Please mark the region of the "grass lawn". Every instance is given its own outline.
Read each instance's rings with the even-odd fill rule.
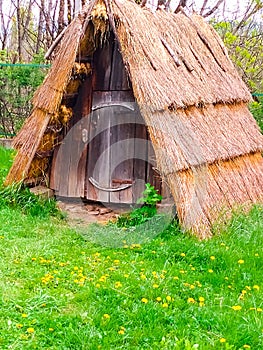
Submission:
[[[263,211],[261,207],[254,207],[249,216],[236,215],[228,226],[220,229],[220,233],[208,241],[199,241],[193,237],[182,234],[176,224],[171,225],[167,230],[145,245],[125,245],[120,248],[109,248],[93,244],[68,226],[60,217],[26,212],[18,206],[10,206],[0,201],[0,349],[95,349],[220,349],[263,349]],[[0,176],[4,177],[10,164],[10,152],[0,149]]]

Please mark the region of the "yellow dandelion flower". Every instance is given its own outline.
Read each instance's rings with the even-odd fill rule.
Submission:
[[[169,296],[166,296],[166,299],[168,302],[172,300],[171,296],[167,295]]]
[[[191,270],[194,271],[197,269],[195,267],[191,267]]]
[[[146,280],[147,277],[145,277],[147,276],[141,273],[140,276],[140,277],[142,280]]]
[[[162,306],[164,308],[168,308],[168,303],[163,303]]]
[[[23,324],[19,323],[15,325],[17,326],[16,327],[20,329],[21,328],[23,327]]]
[[[252,348],[251,347],[250,345],[246,344],[243,346],[243,348],[248,349]]]
[[[155,254],[156,254],[156,251],[153,251],[150,253]]]
[[[220,340],[220,343],[225,343],[226,341],[226,339],[224,338],[220,338],[219,342]]]
[[[225,243],[222,243],[219,245],[224,246],[225,246]]]
[[[195,287],[194,285],[190,285],[189,287],[191,290],[196,288]]]
[[[113,267],[109,267],[109,269],[107,270],[111,271],[115,271],[115,268]]]
[[[110,315],[109,314],[105,314],[104,313],[103,318],[108,319],[110,319]]]
[[[255,285],[254,284],[253,289],[258,290],[261,288],[257,285]]]
[[[179,272],[182,274],[186,273],[185,272],[185,270],[180,270]]]
[[[24,313],[20,316],[22,316],[22,318],[27,318],[28,316],[28,315]]]
[[[262,308],[258,308],[256,309],[258,312],[262,312],[263,311]]]
[[[105,282],[107,277],[104,275],[100,277],[99,281],[101,282]]]
[[[259,254],[257,253],[255,253],[255,257],[259,257]]]
[[[204,302],[205,298],[204,300],[204,297],[199,297],[199,301],[202,302]]]
[[[232,285],[228,285],[228,288],[231,289],[232,289]]]
[[[229,278],[227,277],[223,278],[226,280],[229,280]]]
[[[137,248],[141,248],[141,244],[134,244],[134,247]]]
[[[193,298],[188,298],[187,301],[189,303],[195,303],[195,299]]]
[[[118,334],[122,335],[126,332],[125,331],[124,329],[120,329],[118,332]]]
[[[96,288],[100,288],[100,284],[98,282],[95,286]]]
[[[127,278],[129,277],[129,274],[124,274],[124,277]]]
[[[175,280],[179,280],[179,277],[178,276],[174,276],[173,279]]]
[[[153,288],[156,289],[160,286],[157,284],[153,284]]]
[[[238,264],[244,264],[244,260],[243,259],[239,259],[241,260],[238,260]]]
[[[204,302],[200,302],[199,305],[201,307],[203,307],[205,305]]]
[[[120,263],[120,260],[116,259],[112,262],[117,265]]]
[[[165,279],[165,278],[164,274],[161,274],[160,277],[161,279]]]
[[[115,283],[115,288],[119,288],[122,287],[122,283],[118,281],[118,282]]]
[[[73,270],[76,271],[80,268],[76,267],[78,266],[74,266]]]
[[[239,305],[235,305],[231,307],[233,310],[238,311],[242,309],[243,308]]]
[[[161,297],[157,297],[156,300],[157,301],[159,302],[163,300],[162,299]]]
[[[213,270],[211,269],[208,270],[209,273],[213,273]]]
[[[33,261],[35,261],[38,260],[34,257],[33,256],[31,260]]]
[[[215,260],[216,259],[215,256],[210,256],[210,257],[211,260]]]
[[[146,298],[142,298],[141,301],[142,302],[146,304],[148,303],[148,299]]]
[[[54,328],[50,327],[49,330],[51,332],[55,331],[54,330]]]
[[[185,253],[181,253],[180,255],[181,257],[185,257],[187,255]]]
[[[27,332],[30,333],[34,333],[35,331],[33,327],[29,327],[28,329],[27,327]]]

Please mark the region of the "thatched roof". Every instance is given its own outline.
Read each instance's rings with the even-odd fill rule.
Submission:
[[[153,13],[129,0],[99,0],[91,3],[70,25],[65,31],[57,44],[55,56],[51,70],[42,85],[35,94],[33,102],[34,109],[15,141],[15,146],[20,149],[7,179],[7,184],[25,178],[50,120],[56,116],[71,75],[73,65],[84,46],[94,53],[97,44],[95,38],[99,32],[101,37],[112,30],[119,45],[123,59],[132,84],[134,94],[149,131],[156,155],[159,170],[167,178],[177,206],[180,220],[185,228],[194,228],[201,237],[218,216],[222,206],[233,207],[235,203],[253,202],[262,201],[263,175],[263,162],[260,154],[263,149],[263,137],[246,104],[252,99],[249,91],[239,76],[231,61],[221,40],[213,28],[198,15],[188,16],[183,13],[176,14],[168,13],[160,9]],[[250,177],[253,172],[257,178],[256,187]],[[235,201],[227,192],[235,190]],[[205,178],[207,185],[199,184],[200,178]],[[198,205],[190,200],[197,196]],[[202,196],[198,197],[201,190]],[[239,176],[234,175],[238,171]]]
[[[123,56],[131,76],[135,91],[139,88],[137,99],[142,98],[139,102],[146,103],[152,106],[153,110],[160,110],[170,108],[182,108],[214,103],[230,103],[250,100],[250,94],[244,83],[242,82],[229,58],[221,40],[213,28],[205,23],[201,16],[195,15],[188,17],[183,14],[172,14],[159,9],[154,14],[147,10],[141,10],[134,2],[126,1],[115,1],[112,6],[115,17],[119,19],[117,31],[121,46]],[[179,66],[175,63],[175,57],[178,61]],[[174,59],[171,54],[174,53]]]

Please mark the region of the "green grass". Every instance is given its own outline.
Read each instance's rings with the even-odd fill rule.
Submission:
[[[40,217],[24,212],[21,208],[4,205],[0,209],[0,349],[95,349],[220,349],[263,349],[263,211],[261,207],[255,207],[248,216],[237,214],[230,223],[208,241],[200,241],[181,232],[175,222],[163,233],[144,245],[123,243],[122,248],[111,248],[93,244],[74,230],[69,228],[64,221],[55,216]]]
[[[8,171],[12,164],[12,160],[14,155],[14,151],[10,150],[11,149],[6,149],[0,146],[0,184],[2,183],[4,179],[8,172]]]

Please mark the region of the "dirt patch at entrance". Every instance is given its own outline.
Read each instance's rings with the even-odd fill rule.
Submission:
[[[95,202],[84,202],[79,199],[78,200],[70,199],[64,199],[59,198],[57,201],[58,208],[66,214],[68,222],[70,226],[84,226],[88,225],[92,223],[99,223],[104,225],[111,221],[116,221],[120,214],[129,211],[129,208],[125,207],[126,208],[110,208],[106,206],[101,203]]]

